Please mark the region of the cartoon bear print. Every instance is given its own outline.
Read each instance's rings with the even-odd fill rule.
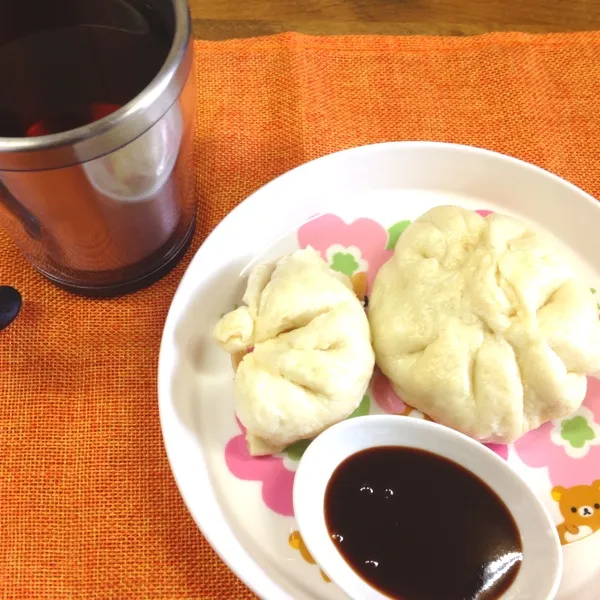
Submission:
[[[554,487],[552,491],[552,498],[558,503],[564,522],[557,526],[558,534],[563,545],[582,539],[600,529],[600,480],[596,480],[590,485],[579,485],[567,489],[561,486]]]
[[[298,530],[294,530],[289,536],[288,541],[289,545],[294,549],[299,551],[301,556],[307,563],[312,564],[316,564],[312,556],[309,552]],[[321,578],[327,583],[331,581],[327,575],[320,569]]]

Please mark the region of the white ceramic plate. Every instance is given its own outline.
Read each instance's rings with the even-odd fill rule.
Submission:
[[[408,222],[438,204],[459,204],[467,208],[513,214],[554,236],[591,287],[600,289],[600,208],[593,198],[558,177],[520,161],[480,149],[430,142],[399,142],[362,147],[330,155],[297,168],[260,189],[226,217],[197,252],[176,293],[165,325],[159,361],[159,407],[165,446],[177,484],[196,523],[223,559],[242,580],[265,600],[332,600],[346,597],[334,584],[325,581],[297,534],[292,505],[293,474],[303,448],[297,446],[277,457],[252,459],[246,453],[241,429],[235,418],[232,393],[232,371],[229,357],[211,342],[211,332],[218,318],[241,300],[247,266],[258,260],[275,257],[311,244],[331,265],[350,274],[365,271],[370,284],[379,266],[391,255],[390,247]],[[546,425],[509,447],[499,446],[492,448],[533,485],[563,534],[565,571],[558,599],[597,600],[594,582],[600,575],[600,532],[576,542],[600,525],[600,510],[591,518],[581,516],[578,508],[600,504],[600,380],[590,379],[588,397],[576,415]],[[400,413],[423,419],[392,393],[384,378],[377,375],[357,414]]]

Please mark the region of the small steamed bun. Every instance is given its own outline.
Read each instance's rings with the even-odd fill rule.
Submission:
[[[235,373],[234,390],[237,415],[247,430],[247,441],[250,453],[256,455],[276,453],[297,440],[312,438],[328,427],[346,418],[358,407],[368,385],[375,364],[368,320],[347,276],[332,270],[311,247],[283,257],[275,262],[258,265],[251,271],[243,300],[245,305],[223,316],[215,327],[214,338],[230,354],[246,352]]]
[[[586,394],[587,375],[600,369],[600,325],[596,303],[589,289],[577,279],[570,265],[549,242],[516,219],[494,213],[486,217],[454,206],[435,207],[411,224],[398,240],[393,257],[379,270],[370,300],[369,315],[377,363],[401,398],[436,421],[485,442],[510,443],[546,421],[568,415],[580,406]]]

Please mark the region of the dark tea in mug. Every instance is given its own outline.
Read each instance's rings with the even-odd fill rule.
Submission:
[[[150,3],[118,0],[23,0],[16,2],[2,0],[0,4],[0,71],[4,84],[0,88],[0,136],[11,137],[39,136],[67,131],[100,119],[115,111],[140,93],[161,69],[170,48],[173,37]]]
[[[146,286],[168,271],[182,255],[192,237],[196,208],[193,144],[196,105],[190,18],[186,0],[0,0],[0,135],[0,223],[35,268],[63,288],[89,295],[115,295]]]

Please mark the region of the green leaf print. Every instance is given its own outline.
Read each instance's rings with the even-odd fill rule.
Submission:
[[[398,240],[401,235],[411,222],[410,220],[402,220],[391,226],[388,230],[388,242],[386,248],[388,250],[394,250],[395,247]]]
[[[355,410],[348,418],[352,418],[362,416],[368,415],[370,410],[370,399],[368,395],[365,395],[361,401],[359,405]]]
[[[305,451],[312,441],[313,440],[300,440],[287,447],[285,451],[290,459],[295,461],[299,461]]]
[[[331,267],[332,269],[345,274],[350,278],[358,268],[359,264],[351,253],[344,253],[338,252],[333,255],[332,260]]]
[[[586,441],[591,441],[595,439],[595,434],[585,418],[581,416],[576,417],[563,421],[561,427],[561,437],[569,442],[572,447],[577,448],[581,448],[585,446]]]
[[[305,451],[312,441],[313,440],[300,440],[293,443],[284,450],[290,459],[295,461],[299,461]],[[348,418],[348,419],[356,417],[368,415],[370,410],[370,399],[368,395],[365,395],[357,408]]]

